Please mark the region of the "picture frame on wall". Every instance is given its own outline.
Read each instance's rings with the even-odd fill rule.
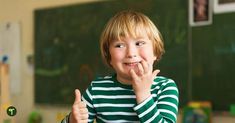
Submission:
[[[231,12],[235,12],[235,0],[214,0],[214,13],[224,13]]]
[[[188,0],[190,1],[189,4],[189,22],[190,26],[200,26],[212,24],[212,0]]]

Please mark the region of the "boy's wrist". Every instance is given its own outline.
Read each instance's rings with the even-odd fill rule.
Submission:
[[[149,92],[142,92],[140,93],[136,93],[136,98],[137,104],[139,104],[149,97],[150,95],[151,97],[151,93]]]

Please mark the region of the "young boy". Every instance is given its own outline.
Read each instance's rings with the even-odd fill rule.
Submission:
[[[75,101],[72,107],[72,111],[61,123],[91,123],[95,120],[99,123],[107,122],[108,123],[140,122],[151,123],[162,123],[164,122],[175,123],[177,119],[178,109],[178,90],[174,81],[164,77],[156,76],[161,70],[153,70],[153,66],[154,62],[159,60],[164,52],[163,44],[160,33],[154,24],[148,17],[141,13],[133,11],[123,11],[118,13],[112,18],[108,22],[101,36],[100,43],[102,57],[109,66],[114,69],[116,73],[114,75],[96,79],[97,80],[93,80],[82,97],[82,102],[79,90],[75,89]]]

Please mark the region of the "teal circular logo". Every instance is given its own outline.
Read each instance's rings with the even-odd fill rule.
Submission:
[[[10,116],[15,116],[17,112],[16,108],[13,106],[11,106],[7,108],[7,114]]]

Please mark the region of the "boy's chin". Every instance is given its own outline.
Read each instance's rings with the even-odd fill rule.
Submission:
[[[120,80],[118,80],[126,83],[130,83],[132,80],[132,78],[129,72],[127,73],[123,73],[119,75],[118,76]],[[117,72],[117,74],[118,74],[118,73]]]

